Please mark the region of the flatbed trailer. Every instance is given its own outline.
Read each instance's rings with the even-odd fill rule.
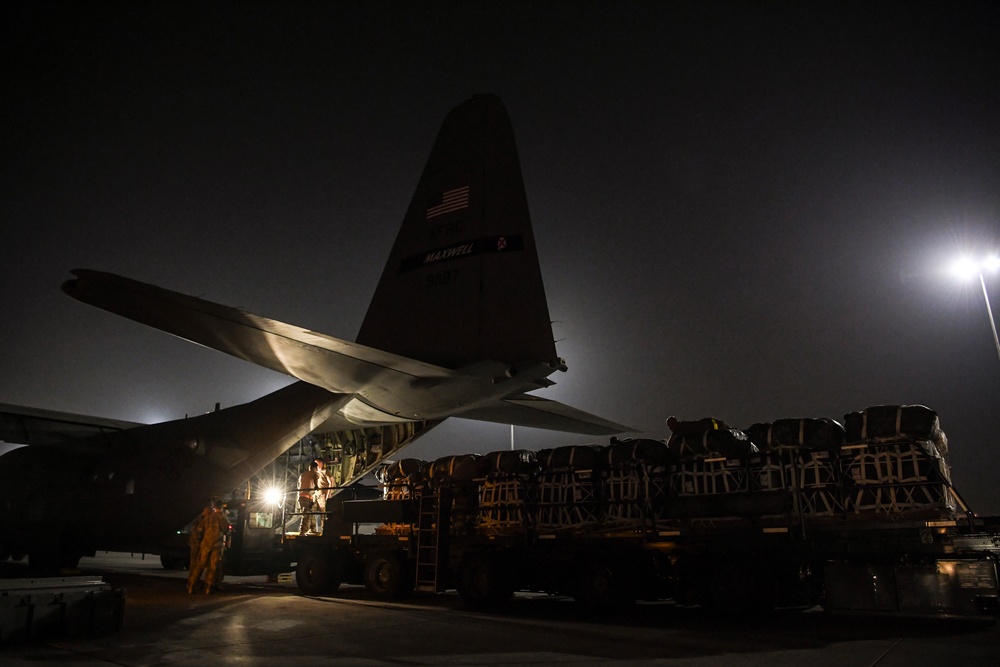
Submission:
[[[590,608],[612,608],[637,600],[672,599],[682,604],[699,604],[735,611],[820,604],[828,611],[891,613],[914,615],[967,616],[998,612],[997,558],[1000,553],[1000,533],[992,525],[917,521],[889,525],[816,526],[803,536],[800,527],[776,526],[772,522],[732,521],[708,527],[698,522],[672,530],[630,531],[450,535],[442,541],[438,531],[449,523],[438,515],[435,500],[349,502],[342,509],[349,522],[368,523],[380,516],[393,521],[413,517],[413,530],[396,534],[361,534],[352,530],[336,532],[330,527],[320,536],[297,536],[293,540],[299,588],[306,594],[325,595],[342,583],[365,584],[374,596],[393,600],[417,590],[437,592],[455,588],[472,607],[503,604],[517,589],[569,595]],[[434,519],[433,528],[421,530],[419,522],[421,507]]]
[[[448,457],[426,465],[421,472],[387,480],[380,499],[332,501],[322,536],[287,535],[283,548],[304,594],[325,594],[343,583],[365,584],[374,596],[385,598],[455,589],[472,607],[502,604],[518,590],[569,595],[588,607],[611,608],[637,600],[661,600],[741,611],[781,606],[821,606],[828,611],[940,616],[989,614],[998,612],[998,561],[1000,557],[1000,520],[975,516],[954,489],[944,457],[926,441],[899,435],[820,448],[779,444],[741,457],[706,455],[670,459],[665,442],[624,440],[601,447],[570,447],[538,452],[497,452],[481,457]]]
[[[408,534],[351,534],[296,537],[298,587],[306,594],[323,595],[343,583],[364,584],[377,598],[401,598],[414,590],[435,591],[457,589],[467,603],[476,607],[502,604],[518,589],[570,595],[591,608],[614,607],[636,600],[672,599],[683,604],[698,604],[739,611],[784,606],[822,605],[828,611],[896,613],[915,615],[978,615],[998,612],[997,558],[1000,551],[1000,534],[992,528],[954,524],[945,526],[914,522],[890,526],[820,527],[805,536],[795,530],[744,523],[709,530],[697,525],[688,530],[650,532],[620,531],[597,534],[519,534],[452,537],[445,543],[418,528]],[[372,517],[374,507],[364,508],[365,520]],[[417,500],[407,512],[420,511]],[[387,512],[398,517],[399,508]]]

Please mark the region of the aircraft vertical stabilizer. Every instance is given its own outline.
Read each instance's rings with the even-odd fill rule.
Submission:
[[[360,344],[453,369],[486,360],[508,363],[556,361],[556,353],[513,132],[506,110],[497,97],[479,94],[452,110],[443,123],[421,177],[357,339]]]

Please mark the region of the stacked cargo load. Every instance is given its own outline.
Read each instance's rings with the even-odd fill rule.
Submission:
[[[594,445],[572,445],[538,451],[537,457],[539,469],[536,479],[537,503],[535,509],[535,526],[539,533],[555,531],[593,528],[600,519],[600,477],[604,470],[601,447]]]
[[[792,509],[798,516],[807,517],[840,516],[845,509],[837,459],[839,449],[844,443],[844,427],[834,420],[826,418],[795,418],[778,420],[769,424],[756,424],[747,430],[764,455],[752,460],[752,476],[760,489],[774,489],[776,482],[792,493]],[[775,470],[780,471],[780,482],[774,478]]]
[[[663,512],[668,500],[670,463],[674,458],[665,442],[651,439],[631,439],[620,441],[614,439],[603,452],[606,474],[602,481],[603,501],[604,505],[603,522],[606,528],[628,527],[641,529],[648,520],[655,521]]]
[[[437,459],[429,464],[426,469],[426,474],[430,488],[437,489],[445,486],[474,484],[481,475],[481,456],[477,454],[448,455]]]
[[[479,489],[479,529],[489,534],[503,534],[516,533],[530,528],[533,522],[533,516],[529,509],[533,504],[534,479],[538,466],[535,452],[527,450],[502,450],[483,455],[481,469],[483,476]]]
[[[402,501],[412,499],[418,499],[427,481],[425,474],[427,462],[419,459],[408,458],[386,464],[377,469],[375,474],[377,481],[383,486],[383,500]],[[412,524],[406,523],[385,523],[376,528],[376,534],[401,535],[408,534],[412,528]]]
[[[785,470],[780,451],[782,446],[774,431],[772,422],[753,423],[749,428],[743,429],[757,450],[748,458],[748,485],[751,490],[786,490],[788,486],[785,476]]]
[[[940,427],[937,413],[923,405],[881,405],[845,415],[847,441],[841,456],[841,470],[847,489],[845,502],[847,513],[857,516],[903,515],[936,518],[954,518],[955,501],[950,491],[950,468],[947,461],[947,439]]]
[[[748,479],[746,473],[746,461],[748,456],[756,453],[756,447],[742,431],[730,427],[720,420],[709,418],[693,421],[680,421],[673,417],[666,421],[673,434],[666,445],[674,461],[670,478],[670,495],[677,497],[740,493],[748,490]]]
[[[794,418],[754,424],[743,431],[714,418],[691,421],[667,420],[673,434],[667,442],[648,439],[611,440],[610,445],[573,445],[533,452],[526,450],[447,456],[430,463],[406,458],[381,471],[385,500],[419,499],[422,494],[447,495],[452,534],[478,532],[488,535],[549,534],[559,532],[598,532],[670,527],[677,519],[719,519],[786,514],[789,521],[897,518],[903,516],[954,517],[955,501],[949,490],[946,438],[933,411],[921,406],[877,406],[845,415],[846,427],[828,418]],[[413,530],[412,524],[384,524],[379,533],[402,534]]]
[[[391,462],[380,467],[376,472],[376,478],[383,487],[383,498],[389,500],[401,500],[418,497],[420,489],[426,481],[424,473],[428,462],[418,459],[409,458]]]
[[[479,483],[483,476],[483,460],[479,454],[466,454],[441,457],[427,466],[428,489],[431,493],[450,498],[451,533],[458,534],[472,531],[476,526],[478,515]]]

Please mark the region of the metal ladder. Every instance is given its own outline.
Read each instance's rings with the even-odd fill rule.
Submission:
[[[443,565],[447,562],[448,540],[450,517],[451,497],[445,490],[435,494],[425,494],[420,497],[417,528],[416,582],[415,589],[419,591],[439,592],[444,590],[444,582],[440,580],[439,574]]]

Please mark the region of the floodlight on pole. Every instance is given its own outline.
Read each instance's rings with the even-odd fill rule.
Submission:
[[[952,266],[952,273],[963,279],[969,279],[978,275],[983,293],[989,319],[998,356],[1000,359],[1000,342],[984,278],[984,272],[996,272],[1000,267],[1000,256],[992,255],[981,262],[968,257],[960,257]]]

